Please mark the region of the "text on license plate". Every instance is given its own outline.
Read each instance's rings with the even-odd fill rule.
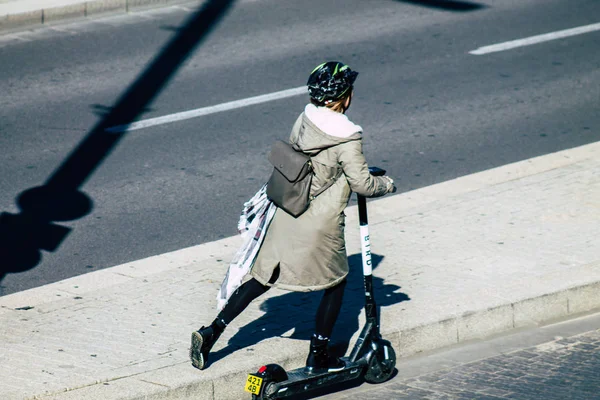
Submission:
[[[245,385],[245,390],[250,393],[258,395],[260,393],[260,389],[262,384],[263,378],[261,378],[251,374],[249,374]]]

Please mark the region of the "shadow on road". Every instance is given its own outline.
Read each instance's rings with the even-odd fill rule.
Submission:
[[[110,127],[127,125],[135,121],[162,90],[195,49],[212,30],[233,4],[235,0],[209,0],[178,29],[176,35],[161,51],[118,100],[114,106],[100,109],[102,120],[95,126],[42,186],[29,189],[18,195],[16,202],[20,210],[18,214],[0,213],[0,283],[6,274],[25,271],[33,268],[39,264],[42,258],[41,250],[52,252],[56,251],[72,229],[53,222],[78,220],[90,213],[93,208],[93,201],[80,189],[126,134],[127,130],[111,133],[105,131]]]
[[[460,12],[466,12],[479,10],[488,7],[485,5],[466,1],[452,0],[395,0],[399,2],[414,4],[430,8],[435,8],[449,11]]]
[[[309,340],[315,329],[315,316],[323,291],[306,293],[300,292],[293,292],[264,300],[260,307],[266,314],[243,327],[230,339],[227,346],[211,354],[211,362],[215,362],[240,349],[254,345],[262,340],[283,335],[292,330],[291,335],[284,336],[306,341],[306,349],[308,355]],[[350,270],[344,296],[342,309],[332,335],[332,351],[338,356],[342,356],[347,353],[352,335],[359,330],[359,315],[363,313],[365,301],[361,255],[356,254],[349,257]],[[383,279],[379,278],[374,275],[373,280],[375,298],[378,308],[390,306],[411,299],[405,294],[398,291],[401,287],[391,284],[385,284]],[[373,253],[372,257],[373,267],[377,268],[384,257]]]

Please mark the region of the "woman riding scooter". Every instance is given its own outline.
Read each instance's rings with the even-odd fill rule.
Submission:
[[[351,104],[353,93],[353,85],[358,74],[343,63],[332,61],[317,66],[310,75],[307,83],[310,101],[293,126],[289,141],[311,157],[314,174],[311,187],[311,195],[332,180],[336,182],[311,201],[308,210],[296,218],[281,209],[276,210],[250,273],[252,278],[238,288],[231,296],[225,306],[210,325],[192,333],[190,356],[193,366],[203,370],[207,365],[209,352],[228,324],[244,310],[250,302],[274,286],[282,289],[301,292],[325,290],[316,314],[315,331],[311,339],[309,354],[306,361],[306,372],[313,373],[341,370],[344,366],[342,361],[328,354],[328,343],[340,310],[349,267],[347,258],[344,235],[344,212],[352,192],[368,197],[379,197],[395,190],[393,180],[387,176],[377,177],[371,175],[362,150],[362,128],[350,121],[345,114]]]

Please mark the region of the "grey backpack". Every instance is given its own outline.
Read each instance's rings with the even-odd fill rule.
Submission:
[[[267,184],[267,197],[278,207],[282,209],[292,216],[297,217],[304,213],[310,205],[310,201],[334,184],[341,173],[329,181],[312,196],[310,196],[310,191],[312,180],[314,173],[310,156],[304,153],[291,144],[278,140],[273,145],[268,158],[274,168],[270,178]]]

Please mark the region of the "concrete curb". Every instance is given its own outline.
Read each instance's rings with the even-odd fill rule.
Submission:
[[[492,308],[467,312],[461,315],[400,331],[390,332],[383,329],[384,336],[392,342],[399,358],[474,340],[483,339],[498,334],[521,328],[540,326],[562,318],[571,317],[584,313],[600,309],[600,297],[594,295],[600,291],[600,281],[598,281],[547,294],[497,306]]]
[[[572,317],[600,309],[600,281],[598,281],[487,309],[471,311],[458,316],[453,316],[428,324],[402,330],[392,330],[382,327],[382,336],[390,341],[396,351],[399,364],[405,357],[462,343],[489,337],[516,329],[547,324],[566,317]],[[187,363],[110,382],[110,385],[98,383],[99,384],[39,398],[62,400],[83,400],[100,398],[130,400],[180,400],[185,399],[208,400],[234,400],[249,398],[239,383],[244,382],[247,374],[257,368],[256,361],[237,364],[225,374],[210,376],[209,369],[200,373],[192,370]],[[281,357],[270,360],[265,357],[264,363],[276,362],[288,370],[304,363],[306,355],[305,343],[289,343],[280,338],[273,338],[255,346],[255,352],[275,348],[286,348]]]
[[[145,9],[165,7],[181,4],[190,3],[190,0],[88,0],[59,0],[43,2],[32,0],[24,0],[20,1],[14,1],[0,5],[0,33],[29,29],[57,23],[122,14]]]

